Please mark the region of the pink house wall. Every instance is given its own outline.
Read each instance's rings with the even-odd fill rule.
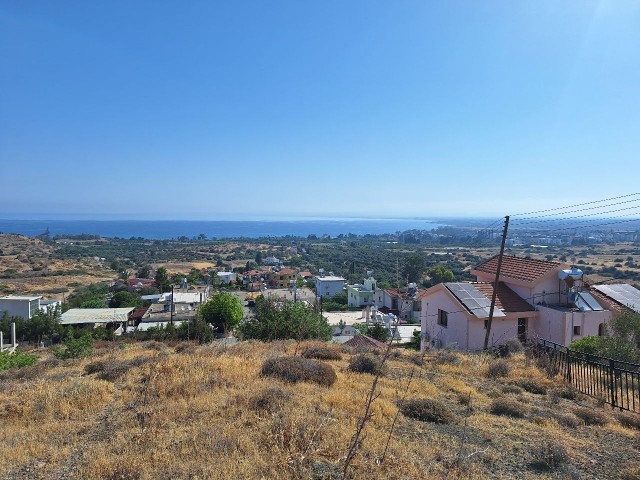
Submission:
[[[479,350],[483,348],[486,331],[484,327],[485,318],[479,318],[467,312],[460,312],[463,308],[444,287],[437,287],[434,291],[424,298],[422,302],[422,332],[428,334],[430,339],[440,339],[442,347],[454,345],[466,350]],[[504,317],[495,317],[492,322],[490,341],[491,346],[499,345],[508,339],[517,337],[517,330],[518,318],[529,318],[529,324],[537,316],[537,312],[524,312],[520,313],[509,313]],[[439,309],[448,312],[448,327],[443,327],[437,324]]]

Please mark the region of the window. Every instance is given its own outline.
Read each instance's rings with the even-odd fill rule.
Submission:
[[[579,326],[574,326],[573,329],[573,334],[574,336],[578,336],[581,335],[581,327]]]
[[[437,322],[439,326],[440,325],[444,327],[448,327],[448,313],[445,311],[438,309],[438,318]]]

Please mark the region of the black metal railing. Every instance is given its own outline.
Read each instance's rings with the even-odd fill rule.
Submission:
[[[538,359],[540,366],[544,368],[550,376],[560,375],[572,386],[577,390],[585,394],[603,401],[616,408],[640,413],[640,364],[630,363],[576,351],[550,341],[538,338],[534,345],[535,354]]]

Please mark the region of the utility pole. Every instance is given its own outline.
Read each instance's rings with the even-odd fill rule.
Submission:
[[[172,283],[171,287],[172,297],[171,295],[170,321],[171,325],[173,325],[174,311],[174,286]]]
[[[484,343],[484,350],[487,350],[489,341],[497,294],[499,279],[503,257],[509,222],[509,216],[505,216],[505,220],[501,243],[500,253],[499,253],[495,279],[493,287],[493,291],[489,315],[487,325]]]

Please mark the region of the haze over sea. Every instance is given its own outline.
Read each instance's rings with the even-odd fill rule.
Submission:
[[[221,220],[217,221],[159,220],[90,220],[46,219],[31,220],[17,219],[0,219],[0,233],[15,233],[31,236],[39,235],[48,228],[51,236],[83,234],[97,234],[104,237],[118,237],[122,238],[139,237],[150,239],[170,239],[182,236],[195,237],[203,233],[209,238],[235,238],[239,237],[256,238],[270,236],[284,236],[288,235],[305,237],[312,234],[319,236],[324,235],[336,236],[350,233],[359,235],[391,233],[413,229],[430,230],[444,224],[422,219],[307,219],[258,221],[254,220],[244,221]]]

